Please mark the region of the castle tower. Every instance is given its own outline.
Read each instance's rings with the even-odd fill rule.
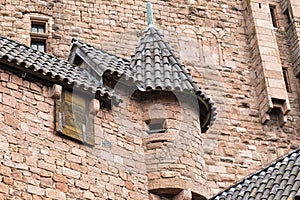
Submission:
[[[208,191],[205,181],[205,163],[202,157],[201,147],[202,143],[201,134],[205,132],[213,122],[215,117],[213,105],[211,101],[202,91],[192,77],[189,72],[181,62],[162,34],[154,25],[151,5],[149,1],[147,5],[148,26],[143,35],[131,59],[130,66],[131,72],[137,87],[136,91],[133,95],[141,107],[142,119],[145,123],[145,129],[142,134],[145,151],[145,161],[148,177],[148,189],[150,193],[150,198],[154,198],[164,197],[170,199],[175,199],[184,196],[184,199],[205,199],[206,194],[202,191]]]

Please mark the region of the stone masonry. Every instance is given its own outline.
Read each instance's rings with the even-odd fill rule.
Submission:
[[[242,178],[288,152],[300,146],[300,104],[299,53],[299,5],[294,1],[265,0],[261,1],[250,0],[210,1],[182,0],[152,0],[155,23],[198,83],[215,103],[218,115],[215,124],[205,133],[200,133],[193,111],[187,110],[194,121],[185,124],[192,133],[178,146],[188,150],[182,153],[174,147],[173,157],[163,163],[158,159],[171,153],[160,149],[156,149],[145,137],[141,139],[138,130],[145,130],[145,113],[149,113],[150,105],[148,100],[137,102],[123,94],[123,102],[110,110],[100,108],[95,119],[95,143],[99,148],[94,149],[58,134],[54,130],[54,101],[49,95],[51,87],[24,79],[13,73],[1,68],[0,75],[0,199],[150,199],[148,190],[154,190],[160,188],[179,177],[197,182],[192,187],[182,182],[177,182],[208,198]],[[93,45],[111,53],[130,59],[142,33],[146,27],[145,1],[135,0],[84,0],[80,1],[62,0],[51,1],[39,0],[0,0],[0,34],[25,44],[30,45],[31,18],[36,17],[46,18],[49,37],[47,41],[47,51],[57,57],[67,59],[70,51],[71,39],[75,38]],[[182,122],[176,114],[181,114],[175,99],[169,106],[167,115],[174,113],[168,123],[175,126],[174,132],[182,127],[176,127],[176,123]],[[279,100],[285,119],[285,123],[279,123],[278,116],[271,106]],[[269,5],[275,6],[278,26],[273,28]],[[290,92],[286,91],[282,68],[287,69],[290,88]],[[290,8],[294,18],[290,25],[285,13],[286,8]],[[164,97],[157,100],[158,105],[164,105]],[[167,136],[156,140],[169,141]],[[157,181],[168,177],[170,181]],[[194,172],[185,174],[186,170]],[[175,155],[178,159],[173,161]]]

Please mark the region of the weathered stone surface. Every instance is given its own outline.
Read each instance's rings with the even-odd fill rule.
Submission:
[[[175,100],[181,96],[174,97],[159,95],[150,97],[143,94],[142,100],[137,101],[133,98],[122,96],[124,101],[110,110],[100,108],[95,117],[95,135],[97,143],[94,148],[88,147],[60,135],[54,131],[54,101],[49,95],[52,86],[36,82],[27,75],[4,70],[8,65],[0,64],[0,155],[2,162],[0,169],[1,180],[0,189],[0,199],[9,199],[13,194],[16,199],[64,199],[68,196],[84,199],[146,199],[153,198],[146,190],[169,186],[189,189],[208,197],[256,170],[299,145],[300,120],[299,101],[300,80],[295,77],[299,71],[299,17],[298,6],[292,1],[278,1],[260,2],[263,9],[259,8],[258,3],[251,0],[253,11],[247,6],[247,1],[225,1],[221,3],[216,0],[204,2],[175,0],[153,2],[154,17],[156,24],[194,78],[212,98],[215,103],[218,114],[216,123],[203,135],[198,130],[200,118],[193,114],[196,109],[183,107]],[[124,1],[118,4],[114,1],[78,1],[62,0],[51,3],[32,0],[0,3],[0,34],[30,46],[31,18],[45,18],[50,36],[47,42],[47,49],[49,53],[64,59],[69,57],[70,42],[73,37],[99,47],[106,51],[129,59],[138,42],[140,34],[145,28],[144,1]],[[270,104],[269,97],[279,98],[288,97],[290,107],[286,124],[282,127],[270,115],[268,124],[261,124],[262,112],[269,113]],[[166,121],[167,131],[164,135],[149,136],[146,131],[148,128],[145,122],[152,117],[169,117]],[[281,11],[277,13],[279,26],[276,30],[271,25],[268,4],[274,4]],[[282,13],[289,3],[295,17],[294,24],[297,29],[287,28],[286,16]],[[285,94],[282,76],[282,68],[287,68],[291,91]],[[254,21],[248,16],[252,12]],[[267,95],[268,88],[272,88]]]

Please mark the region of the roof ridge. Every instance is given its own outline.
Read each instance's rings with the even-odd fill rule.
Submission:
[[[84,42],[75,38],[72,38],[72,44],[76,44],[76,42],[79,42],[80,43],[88,46],[95,49],[95,50],[103,52],[105,54],[110,55],[108,56],[113,56],[126,62],[130,63],[131,62],[127,59],[117,55],[111,53],[104,50],[99,47],[98,47],[86,42]]]

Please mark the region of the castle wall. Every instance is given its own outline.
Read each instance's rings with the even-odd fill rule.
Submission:
[[[277,30],[274,30],[279,53],[280,65],[288,69],[292,92],[287,93],[290,108],[285,125],[281,127],[272,117],[267,124],[262,124],[259,100],[256,90],[255,65],[251,51],[251,38],[246,30],[248,18],[246,13],[247,1],[231,1],[221,2],[214,0],[209,2],[188,0],[177,1],[152,1],[156,26],[164,33],[166,38],[199,84],[215,103],[218,113],[217,120],[207,133],[201,135],[207,185],[212,189],[207,192],[213,194],[300,145],[300,120],[299,97],[300,81],[295,76],[288,44],[291,32],[282,31],[285,23],[280,5],[277,1],[263,1],[264,6],[272,3],[278,6],[278,17],[282,19]],[[1,109],[2,121],[2,139],[7,157],[3,153],[1,195],[7,195],[11,192],[27,195],[38,195],[29,192],[35,190],[46,196],[48,191],[42,187],[49,187],[48,193],[62,195],[63,188],[54,188],[68,185],[69,194],[98,196],[102,198],[122,199],[126,194],[147,196],[145,185],[147,181],[146,166],[140,163],[139,167],[133,166],[128,156],[129,152],[135,152],[136,160],[141,160],[144,153],[143,141],[137,138],[136,131],[143,128],[142,117],[139,113],[138,105],[134,103],[125,106],[115,107],[112,111],[100,110],[95,128],[105,135],[100,137],[105,137],[107,141],[99,150],[105,158],[96,162],[93,156],[86,152],[82,144],[54,135],[52,122],[54,118],[53,101],[46,97],[47,88],[41,89],[37,92],[29,86],[23,90],[40,96],[41,91],[48,107],[47,111],[38,111],[39,97],[26,98],[38,117],[30,115],[26,116],[5,103],[5,99],[14,97],[8,94],[20,95],[14,100],[8,100],[21,107],[23,101],[20,92],[16,92],[20,85],[13,89],[6,79],[1,79],[3,92]],[[145,1],[72,1],[64,0],[53,2],[23,0],[25,1],[4,1],[0,6],[0,33],[13,39],[29,45],[30,39],[30,15],[49,16],[49,28],[48,51],[54,55],[66,59],[70,48],[70,42],[73,37],[92,44],[112,53],[129,58],[137,44],[141,31],[145,29]],[[86,184],[79,185],[82,175],[94,170],[104,184],[98,184],[94,187],[85,188]],[[67,174],[68,180],[58,181],[54,180],[54,174],[74,172],[71,176]],[[123,149],[122,154],[109,154],[110,143],[116,144],[110,148]],[[85,172],[76,173],[71,167],[84,165]],[[129,175],[125,168],[141,170]],[[67,160],[73,158],[73,154],[80,157],[82,161]],[[23,152],[28,145],[33,145],[29,153]],[[31,157],[33,166],[26,164]],[[16,113],[13,118],[7,112]],[[118,126],[126,126],[130,131]],[[60,158],[57,165],[55,157]],[[92,190],[99,187],[99,192]],[[13,188],[23,188],[18,190]]]
[[[112,113],[104,109],[99,112],[95,119],[95,133],[96,143],[95,147],[90,147],[59,134],[54,131],[54,100],[49,97],[51,88],[23,79],[12,73],[1,69],[0,76],[1,80],[0,89],[1,110],[0,119],[0,153],[1,157],[0,174],[0,199],[7,199],[11,198],[20,199],[116,199],[148,199],[147,184],[147,177],[143,160],[142,140],[138,137],[131,134],[122,135]],[[119,117],[126,118],[124,115]]]

